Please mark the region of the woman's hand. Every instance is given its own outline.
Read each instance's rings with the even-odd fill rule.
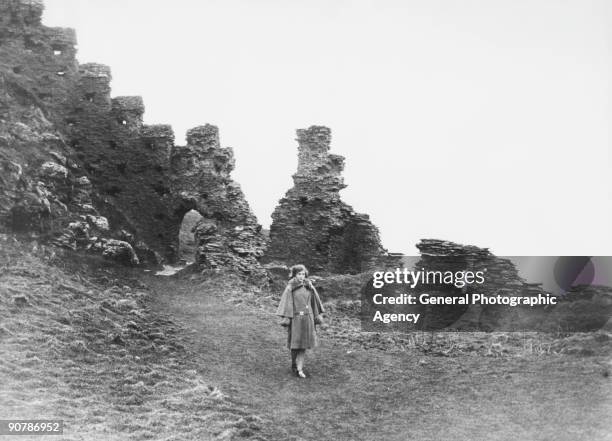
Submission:
[[[291,319],[287,317],[283,317],[280,322],[279,324],[284,327],[286,327],[290,326],[291,322]]]

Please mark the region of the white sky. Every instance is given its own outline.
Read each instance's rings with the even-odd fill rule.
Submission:
[[[222,145],[234,147],[237,165],[233,178],[240,183],[259,221],[267,228],[276,203],[291,186],[297,163],[296,129],[318,124],[332,128],[332,152],[346,156],[344,200],[358,211],[368,213],[381,232],[383,243],[390,251],[417,254],[414,245],[421,238],[440,238],[489,248],[498,255],[612,255],[612,158],[610,141],[612,9],[602,0],[177,0],[46,0],[45,25],[77,28],[79,62],[96,61],[112,66],[114,95],[142,95],[146,104],[145,123],[171,123],[180,145],[187,129],[207,122],[219,126]]]

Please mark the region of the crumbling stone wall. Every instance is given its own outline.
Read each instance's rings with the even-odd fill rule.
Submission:
[[[104,206],[112,223],[121,224],[122,216],[129,230],[134,232],[136,251],[146,254],[148,247],[160,253],[166,260],[175,261],[178,257],[178,237],[183,216],[192,208],[205,217],[195,234],[199,244],[196,260],[203,267],[217,268],[221,266],[232,267],[249,274],[257,266],[256,257],[262,254],[263,242],[259,226],[239,187],[229,176],[235,164],[232,149],[220,147],[217,128],[211,125],[201,126],[187,132],[187,146],[175,146],[173,130],[167,125],[143,125],[144,104],[141,98],[129,96],[110,98],[110,70],[105,66],[94,64],[81,65],[77,95],[72,113],[68,116],[71,138],[78,157],[83,161],[100,191],[99,206]]]
[[[200,212],[204,219],[196,234],[200,243],[197,260],[202,266],[216,268],[224,264],[249,274],[259,268],[256,259],[261,253],[263,242],[259,227],[239,187],[230,177],[234,162],[232,150],[219,147],[217,128],[210,126],[198,127],[188,133],[188,146],[174,146],[174,133],[168,125],[143,125],[144,104],[140,97],[111,97],[111,73],[109,67],[93,63],[79,65],[75,56],[76,37],[73,30],[47,27],[41,24],[43,5],[39,0],[0,0],[0,167],[6,171],[0,179],[0,228],[47,234],[54,243],[71,248],[96,249],[134,263],[141,259],[175,261],[178,256],[178,233],[184,214],[192,208]],[[57,228],[48,228],[55,222]]]
[[[123,236],[133,243],[139,253],[150,258],[153,250],[167,260],[175,260],[177,251],[177,238],[171,235],[176,222],[172,208],[174,199],[170,192],[169,160],[174,141],[172,129],[166,125],[143,125],[144,104],[141,97],[129,96],[111,98],[110,93],[111,72],[107,66],[91,63],[80,66],[78,84],[71,97],[73,106],[66,116],[67,133],[76,156],[84,165],[94,186],[99,191],[96,203],[109,219],[110,224],[119,230],[123,230]]]
[[[329,153],[331,137],[331,129],[321,126],[313,126],[297,131],[298,151],[298,171],[293,176],[294,185],[280,201],[272,216],[273,221],[270,230],[270,244],[265,260],[282,262],[287,264],[304,263],[313,271],[339,273],[360,273],[394,260],[381,245],[378,229],[372,224],[367,215],[355,213],[353,209],[340,199],[340,190],[346,187],[341,174],[344,167],[344,160],[342,156]]]
[[[606,286],[586,285],[573,286],[567,294],[559,297],[557,305],[535,306],[471,305],[452,322],[452,328],[464,330],[483,330],[526,331],[536,330],[550,332],[581,332],[597,330],[604,326],[608,321],[612,312],[612,289]],[[487,248],[459,244],[448,241],[433,239],[423,239],[417,246],[421,253],[421,258],[415,265],[416,270],[462,271],[485,271],[485,283],[464,288],[462,292],[479,293],[489,296],[536,296],[540,294],[552,294],[545,291],[540,283],[528,283],[521,278],[512,260],[493,255]],[[459,309],[452,306],[445,310],[437,306],[428,308],[427,316],[432,317],[446,314],[452,317]],[[434,289],[436,295],[455,295],[458,291],[451,288],[438,287]],[[426,290],[432,292],[431,287],[427,285]]]
[[[478,293],[488,296],[536,296],[540,293],[545,293],[540,284],[527,282],[521,278],[513,262],[509,259],[496,256],[487,249],[471,245],[463,245],[448,241],[435,239],[423,239],[416,246],[422,255],[415,265],[415,270],[439,271],[443,272],[450,271],[484,271],[484,284],[475,284],[458,289],[450,285],[441,284],[437,286],[424,285],[418,289],[431,290],[437,295],[457,296],[466,293]],[[542,319],[541,308],[511,308],[501,305],[470,305],[464,312],[460,311],[463,307],[450,306],[446,309],[438,307],[426,307],[426,315],[432,323],[424,323],[423,326],[431,325],[437,319],[454,318],[452,327],[458,329],[490,330],[535,329],[534,323]]]
[[[45,27],[41,25],[42,3],[38,1],[1,0],[0,5],[0,171],[0,227],[42,239],[61,243],[67,247],[75,249],[82,239],[84,229],[100,236],[105,232],[105,222],[99,222],[99,213],[91,204],[92,190],[90,182],[77,162],[71,159],[71,149],[65,141],[61,116],[69,105],[68,94],[74,87],[78,77],[74,46],[76,42],[74,31],[70,29]]]
[[[235,163],[232,148],[221,148],[217,127],[210,125],[195,127],[187,132],[187,146],[174,146],[171,155],[171,188],[176,197],[174,212],[178,221],[172,233],[174,237],[178,237],[181,219],[192,208],[204,217],[195,227],[195,236],[198,245],[196,259],[202,266],[209,268],[218,268],[227,267],[234,268],[247,275],[263,278],[264,274],[257,260],[262,255],[265,244],[260,226],[250,208],[239,185],[230,179],[230,175]]]
[[[21,91],[34,101],[47,117],[55,123],[61,122],[55,116],[64,111],[69,93],[73,88],[78,75],[78,64],[75,57],[76,34],[73,29],[41,26],[43,3],[39,0],[1,0],[0,5],[0,67],[5,77],[10,78]]]
[[[536,295],[543,292],[540,284],[527,283],[520,276],[513,262],[509,259],[496,256],[487,249],[471,245],[463,245],[448,241],[436,239],[422,239],[416,246],[421,254],[421,258],[415,265],[415,269],[420,269],[444,271],[460,271],[464,270],[477,271],[485,271],[485,283],[481,285],[475,285],[479,292],[489,295],[517,296],[525,296]]]

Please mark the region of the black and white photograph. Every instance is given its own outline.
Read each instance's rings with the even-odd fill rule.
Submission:
[[[612,441],[612,2],[601,0],[0,0],[0,440],[139,441],[251,440],[256,441]]]

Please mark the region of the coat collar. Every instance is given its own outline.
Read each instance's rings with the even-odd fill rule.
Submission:
[[[303,286],[304,287],[310,290],[312,290],[312,283],[309,279],[305,278],[303,282],[300,282],[296,277],[289,279],[289,285],[291,286],[291,290],[292,292],[299,288]]]

